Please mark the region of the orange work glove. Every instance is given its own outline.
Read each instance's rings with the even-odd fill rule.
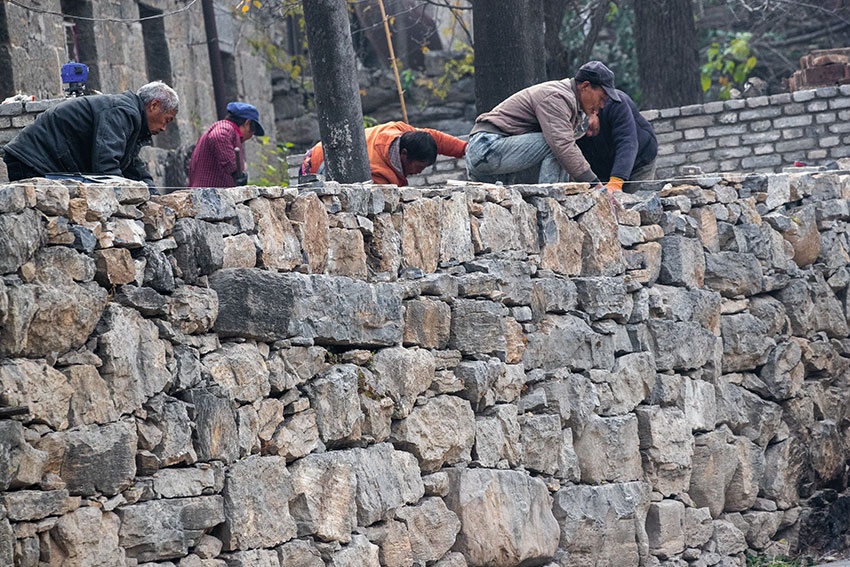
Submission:
[[[616,177],[610,177],[610,178],[607,184],[608,190],[609,192],[618,191],[622,190],[622,188],[624,181],[623,179]]]

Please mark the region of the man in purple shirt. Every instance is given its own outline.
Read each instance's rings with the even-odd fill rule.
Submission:
[[[259,121],[259,113],[253,105],[241,102],[232,102],[227,105],[227,114],[225,119],[215,122],[200,138],[193,152],[189,167],[189,187],[231,187],[247,184],[248,178],[244,163],[243,142],[252,138],[254,134],[261,136],[265,135],[264,129]]]

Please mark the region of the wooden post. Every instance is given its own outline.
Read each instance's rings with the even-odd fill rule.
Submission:
[[[394,73],[402,111],[403,120],[406,124],[408,120],[403,90],[398,69],[397,61],[394,54],[394,50],[388,20],[385,9],[383,0],[378,0],[381,12],[391,63]]]

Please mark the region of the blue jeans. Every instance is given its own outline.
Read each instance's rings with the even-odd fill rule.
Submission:
[[[569,175],[562,168],[543,137],[542,133],[530,133],[511,136],[487,132],[477,132],[470,137],[465,156],[468,174],[471,180],[492,183],[499,181],[511,183],[511,175],[540,165],[538,183],[550,183],[565,182],[569,180]]]

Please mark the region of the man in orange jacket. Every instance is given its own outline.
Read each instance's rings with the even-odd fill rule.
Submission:
[[[464,156],[468,142],[433,129],[418,129],[403,122],[390,122],[365,129],[367,150],[373,182],[377,184],[393,184],[399,186],[408,186],[407,176],[418,174],[435,163],[438,154],[460,158]],[[300,177],[323,172],[324,158],[322,144],[318,143],[306,153],[301,165]]]

